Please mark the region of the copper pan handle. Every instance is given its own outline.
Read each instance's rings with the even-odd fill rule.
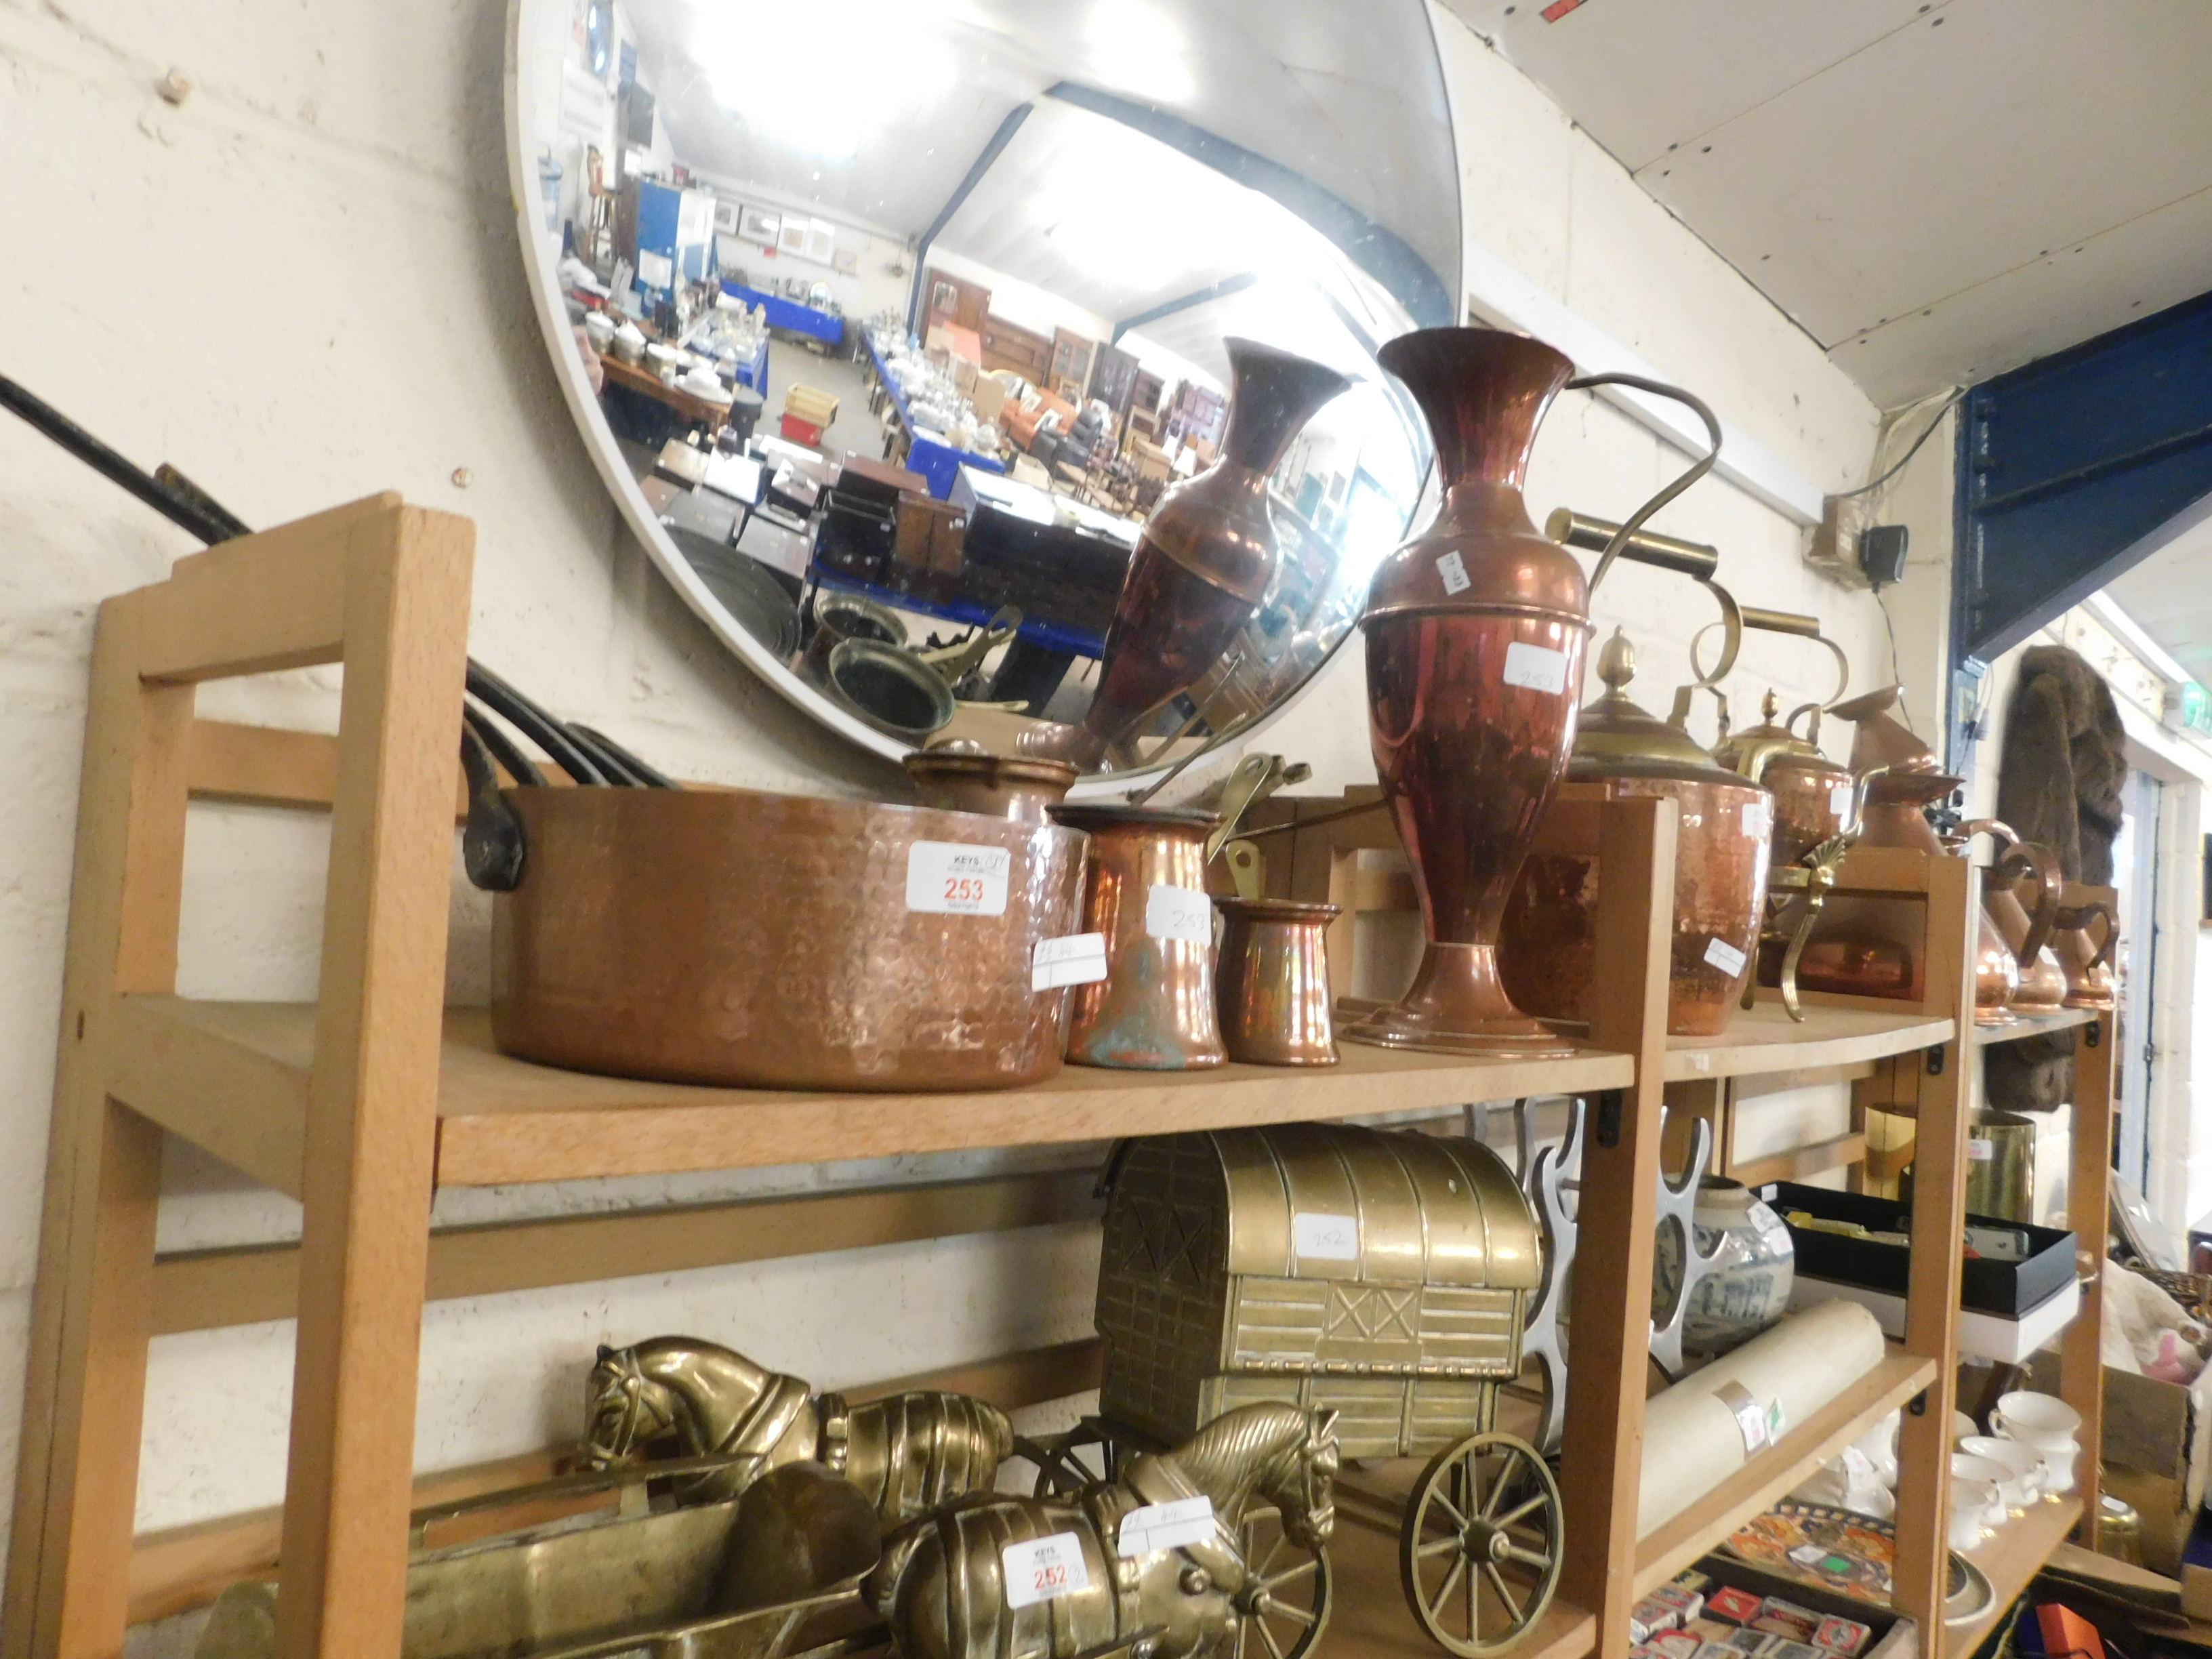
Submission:
[[[2043,843],[2017,842],[1997,866],[1995,873],[2001,879],[2016,880],[2025,878],[2039,883],[2039,890],[2027,933],[2017,957],[2022,964],[2031,963],[2050,939],[2063,896],[2064,882],[2057,852]]]
[[[1613,562],[1649,520],[1712,470],[1723,444],[1723,432],[1717,418],[1704,402],[1683,389],[1641,376],[1619,372],[1579,377],[1567,382],[1567,390],[1588,390],[1607,385],[1623,386],[1680,402],[1697,414],[1707,429],[1710,452],[1647,501],[1619,527],[1608,541],[1589,580],[1589,591],[1594,592]]]

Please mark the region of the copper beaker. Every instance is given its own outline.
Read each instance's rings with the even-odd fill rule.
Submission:
[[[1263,898],[1221,898],[1214,901],[1222,918],[1217,970],[1217,1002],[1222,1037],[1230,1059],[1244,1063],[1289,1066],[1327,1066],[1340,1061],[1334,1035],[1325,939],[1328,926],[1342,914],[1335,905]]]
[[[1066,803],[1050,809],[1054,823],[1090,833],[1081,930],[1105,936],[1107,978],[1076,988],[1065,1056],[1075,1063],[1127,1069],[1180,1070],[1221,1066],[1227,1058],[1219,1028],[1214,988],[1213,905],[1206,891],[1206,836],[1221,821],[1218,815],[1200,811]]]
[[[907,755],[903,763],[924,807],[973,813],[1017,822],[1042,824],[1049,822],[1048,809],[1063,799],[1078,775],[1073,764],[1048,759],[991,755],[970,740],[962,739]]]
[[[1424,330],[1387,343],[1379,361],[1409,387],[1432,429],[1444,491],[1442,509],[1426,532],[1397,550],[1377,569],[1363,621],[1373,755],[1420,896],[1426,945],[1411,989],[1397,1004],[1357,1016],[1340,1033],[1358,1042],[1446,1052],[1568,1055],[1574,1048],[1514,1006],[1499,980],[1495,947],[1504,909],[1544,809],[1562,780],[1574,739],[1589,624],[1587,585],[1579,564],[1564,548],[1536,533],[1520,492],[1537,422],[1573,372],[1566,356],[1535,340],[1478,327]]]
[[[2117,923],[2110,906],[2100,900],[2078,907],[2062,907],[2055,918],[2051,945],[2068,981],[2064,1006],[2111,1012],[2116,1006],[2117,986],[2111,963],[2118,942]],[[2092,946],[2086,931],[2091,921],[2100,920],[2105,923],[2102,941]]]
[[[1266,483],[1292,439],[1320,408],[1352,383],[1348,378],[1318,363],[1248,340],[1231,337],[1225,342],[1232,374],[1231,410],[1218,464],[1166,492],[1144,528],[1105,635],[1097,692],[1079,726],[1034,733],[1024,752],[1053,753],[1093,769],[1168,701],[1194,685],[1214,668],[1257,608],[1278,562]]]

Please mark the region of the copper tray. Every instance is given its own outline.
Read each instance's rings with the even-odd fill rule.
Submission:
[[[950,811],[734,791],[535,787],[503,792],[522,820],[528,852],[520,886],[495,898],[491,1023],[499,1048],[515,1057],[590,1072],[721,1085],[919,1091],[1021,1086],[1051,1076],[1060,1066],[1066,990],[1031,991],[1031,956],[1037,941],[1076,932],[1087,839],[1078,831]],[[921,842],[1002,849],[1008,856],[1003,915],[947,914],[908,908],[909,853]]]

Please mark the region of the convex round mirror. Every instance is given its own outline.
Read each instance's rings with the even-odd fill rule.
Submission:
[[[886,756],[948,737],[1126,772],[1170,763],[1267,716],[1316,672],[1358,620],[1374,566],[1407,532],[1431,461],[1425,427],[1374,353],[1401,331],[1452,321],[1461,257],[1456,167],[1443,79],[1423,0],[513,0],[508,92],[512,163],[526,270],[565,392],[605,482],[655,562],[724,644],[829,727]]]

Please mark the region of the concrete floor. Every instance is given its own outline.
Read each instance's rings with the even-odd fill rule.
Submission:
[[[793,339],[779,336],[771,337],[769,351],[768,386],[762,429],[780,434],[779,422],[787,388],[793,384],[805,385],[839,398],[838,416],[823,434],[824,447],[882,458],[884,428],[867,410],[871,374],[862,364],[836,355],[817,356]]]

